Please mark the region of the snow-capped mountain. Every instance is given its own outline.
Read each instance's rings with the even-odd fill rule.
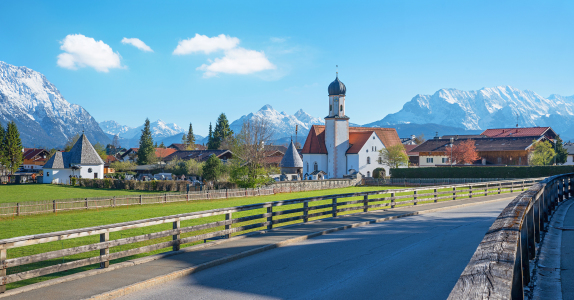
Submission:
[[[395,124],[425,124],[430,123],[463,128],[469,130],[483,130],[489,128],[515,127],[518,122],[519,127],[538,126],[550,126],[559,133],[566,134],[574,129],[574,96],[564,97],[566,96],[555,95],[545,98],[534,92],[527,90],[523,91],[509,86],[500,86],[492,88],[485,88],[475,91],[463,91],[455,89],[442,89],[431,95],[417,95],[404,105],[399,112],[388,115],[381,120],[364,126],[385,126]]]
[[[93,117],[81,106],[67,102],[54,85],[48,81],[44,75],[40,73],[25,67],[17,67],[0,61],[0,122],[4,127],[10,121],[14,121],[19,129],[23,145],[27,147],[57,147],[63,145],[71,137],[84,131],[88,138],[93,143],[99,142],[105,144],[110,142],[108,136],[102,131]]]
[[[287,137],[295,136],[295,130],[297,124],[298,126],[298,135],[303,142],[307,135],[312,125],[320,125],[324,124],[324,120],[313,117],[302,110],[297,111],[294,115],[290,115],[284,112],[279,112],[271,107],[270,105],[264,105],[259,111],[245,115],[231,123],[230,126],[233,131],[237,133],[241,131],[242,124],[246,121],[256,118],[261,118],[267,120],[273,125],[274,131],[274,139],[279,139]]]
[[[140,126],[135,128],[123,125],[121,125],[115,121],[111,120],[105,121],[99,123],[100,127],[107,133],[111,135],[119,135],[120,138],[131,139],[135,138],[139,138],[144,127],[144,123]],[[150,127],[154,140],[158,139],[157,140],[173,136],[177,134],[182,134],[188,132],[174,123],[166,123],[160,119],[156,121],[150,123]]]

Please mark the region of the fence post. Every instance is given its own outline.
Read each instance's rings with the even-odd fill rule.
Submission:
[[[116,207],[116,198],[114,195],[113,200],[113,207]]]
[[[308,203],[309,205],[308,201],[304,201],[303,206],[304,210],[303,213],[303,217],[304,215],[303,220],[304,222],[308,222]]]
[[[332,201],[332,217],[337,217],[337,198],[333,198]]]
[[[85,198],[85,208],[88,209],[89,207],[88,198]]]
[[[414,190],[413,194],[414,196],[414,205],[417,205],[417,190]]]
[[[525,182],[523,179],[522,184],[522,191],[526,190],[525,189]]]
[[[180,249],[180,233],[178,232],[172,236],[172,240],[177,242],[173,245],[172,250],[175,251],[179,251]],[[180,227],[180,221],[178,218],[178,220],[173,222],[173,229],[179,229]]]
[[[267,228],[268,230],[272,229],[273,222],[272,213],[272,206],[268,206],[270,207],[267,207],[267,214],[271,214],[267,217],[267,222],[269,222],[269,225],[268,223]]]
[[[514,189],[514,181],[511,181],[511,183],[510,192],[513,193]]]
[[[469,185],[469,198],[472,198],[473,196],[472,185]]]
[[[499,181],[498,186],[498,194],[501,194],[501,184]]]
[[[0,249],[0,278],[4,277],[8,274],[6,274],[5,262],[7,259],[7,250],[5,249]],[[6,286],[3,281],[0,281],[0,293],[4,293],[6,290]]]
[[[56,213],[56,200],[53,200],[53,212]]]
[[[165,192],[164,197],[164,201],[162,202],[166,203],[167,201],[167,195]]]
[[[436,188],[434,188],[434,202],[437,203],[438,201],[438,189]]]
[[[229,198],[228,194],[228,190],[226,187],[226,198]]]
[[[100,242],[105,242],[109,241],[109,232],[104,233],[100,234]],[[109,255],[109,246],[105,247],[107,248],[100,249],[100,256],[104,256]],[[101,262],[100,263],[100,268],[108,268],[109,266],[109,261],[106,257],[106,260]]]
[[[142,196],[140,193],[139,198],[139,204],[142,205],[143,204],[142,200]]]
[[[16,203],[16,216],[19,216],[20,214],[20,204],[18,203]]]
[[[364,205],[363,206],[363,212],[368,212],[368,195],[365,195],[363,201]]]
[[[391,208],[394,208],[395,206],[395,193],[393,192],[391,192]]]
[[[225,216],[225,220],[228,221],[232,219],[232,213],[227,213]],[[225,230],[229,230],[231,228],[231,224],[229,223],[225,225]],[[230,237],[230,233],[227,233],[225,236],[226,239],[229,239]]]
[[[456,187],[453,187],[453,200],[456,200]]]
[[[488,196],[488,193],[489,185],[490,184],[486,183],[485,190],[485,196]]]

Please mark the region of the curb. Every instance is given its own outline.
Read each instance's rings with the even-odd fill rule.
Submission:
[[[92,296],[86,299],[95,300],[113,299],[163,283],[176,279],[187,276],[194,273],[229,262],[269,250],[295,243],[301,242],[311,238],[335,232],[382,222],[389,221],[395,219],[440,211],[469,206],[501,201],[515,198],[513,197],[506,197],[497,199],[457,205],[439,208],[424,210],[402,214],[400,215],[374,219],[369,221],[360,222],[316,232],[257,248],[245,251],[240,253],[185,269],[177,271],[164,275],[153,278],[108,292]],[[287,227],[280,227],[282,229]]]

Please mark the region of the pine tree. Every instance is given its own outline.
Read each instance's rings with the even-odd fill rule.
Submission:
[[[3,151],[3,156],[2,160],[4,165],[13,173],[18,169],[22,162],[22,145],[18,130],[16,124],[12,120],[8,125],[6,130],[4,134]]]
[[[163,142],[162,140],[159,146],[159,148],[165,149],[166,147]]]
[[[557,135],[555,142],[557,144],[555,145],[556,151],[556,164],[562,164],[566,163],[568,155],[568,151],[563,147],[563,142],[559,135],[558,137]]]
[[[144,129],[142,129],[142,133],[140,139],[139,146],[137,163],[140,165],[144,165],[151,164],[155,162],[155,149],[150,127],[150,122],[147,118],[144,125]]]
[[[182,136],[181,144],[185,145],[184,146],[184,148],[187,148],[187,137],[184,133]]]
[[[0,167],[3,165],[5,165],[4,160],[4,145],[5,141],[4,139],[5,135],[5,131],[1,123],[0,124]]]
[[[190,123],[186,141],[186,149],[189,150],[194,150],[195,148],[195,138],[193,132],[192,124]]]
[[[217,123],[215,129],[213,133],[213,149],[218,149],[220,148],[223,141],[228,137],[232,135],[233,135],[233,131],[230,129],[228,121],[225,114],[223,113],[222,112],[218,118]]]
[[[210,150],[216,149],[218,148],[213,148],[214,139],[213,136],[212,125],[210,121],[208,137],[207,148]]]

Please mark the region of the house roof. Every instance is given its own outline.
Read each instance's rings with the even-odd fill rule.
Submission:
[[[303,162],[301,158],[298,153],[293,141],[291,141],[281,161],[281,167],[290,168],[302,168],[303,166]]]
[[[364,132],[350,132],[349,135],[349,146],[350,146],[346,153],[349,154],[354,154],[359,153],[359,152],[363,147],[365,143],[366,143],[373,133],[373,131],[366,131]]]
[[[349,143],[352,144],[346,153],[358,153],[366,141],[365,139],[361,145],[360,141],[366,137],[360,133],[364,133],[370,135],[374,131],[386,148],[402,143],[397,133],[395,128],[364,127],[349,127]],[[325,144],[325,125],[313,125],[309,133],[306,141],[301,153],[304,154],[327,154],[327,150]],[[354,145],[359,145],[354,148],[353,149]],[[357,151],[356,147],[359,147]],[[355,135],[357,133],[360,135]]]
[[[176,152],[178,150],[171,148],[155,148],[155,156],[159,158],[164,158]]]
[[[38,159],[37,155],[38,156],[43,155],[47,155],[50,153],[44,149],[26,148],[24,148],[23,157],[24,160],[27,160]]]
[[[60,169],[69,168],[73,165],[100,165],[104,163],[85,135],[86,134],[82,134],[78,140],[74,145],[69,152],[56,152],[44,166],[44,168],[51,169]]]
[[[454,146],[468,140],[474,140],[475,142],[476,151],[510,151],[527,150],[532,144],[536,137],[514,137],[492,138],[485,137],[487,138],[469,139],[458,139],[453,141]],[[445,152],[447,147],[450,145],[450,139],[444,139],[432,139],[427,141],[411,150],[411,152]]]
[[[539,137],[544,135],[553,140],[557,135],[550,127],[526,127],[524,128],[508,128],[492,129],[488,129],[480,134],[490,137],[527,137],[525,136],[532,137],[536,136]]]
[[[183,151],[178,151],[173,153],[165,158],[165,161],[170,161],[176,159],[181,159],[185,160],[194,159],[199,162],[205,161],[213,154],[219,158],[227,156],[232,156],[232,152],[229,150],[187,150]]]
[[[107,155],[106,161],[104,162],[109,163],[114,162],[118,160],[115,156],[111,155]]]
[[[171,148],[175,149],[179,151],[183,151],[188,149],[186,147],[184,144],[178,143],[174,143],[170,145],[166,148]],[[195,150],[206,150],[206,147],[202,145],[198,144],[195,144]]]
[[[418,145],[414,144],[416,145],[404,145],[405,150],[407,153],[407,155],[411,156],[415,155],[413,156],[418,156],[418,152],[413,152],[412,150],[418,146]]]
[[[279,151],[283,153],[285,153],[287,151],[287,147],[283,145],[265,145],[264,148],[265,151]]]

